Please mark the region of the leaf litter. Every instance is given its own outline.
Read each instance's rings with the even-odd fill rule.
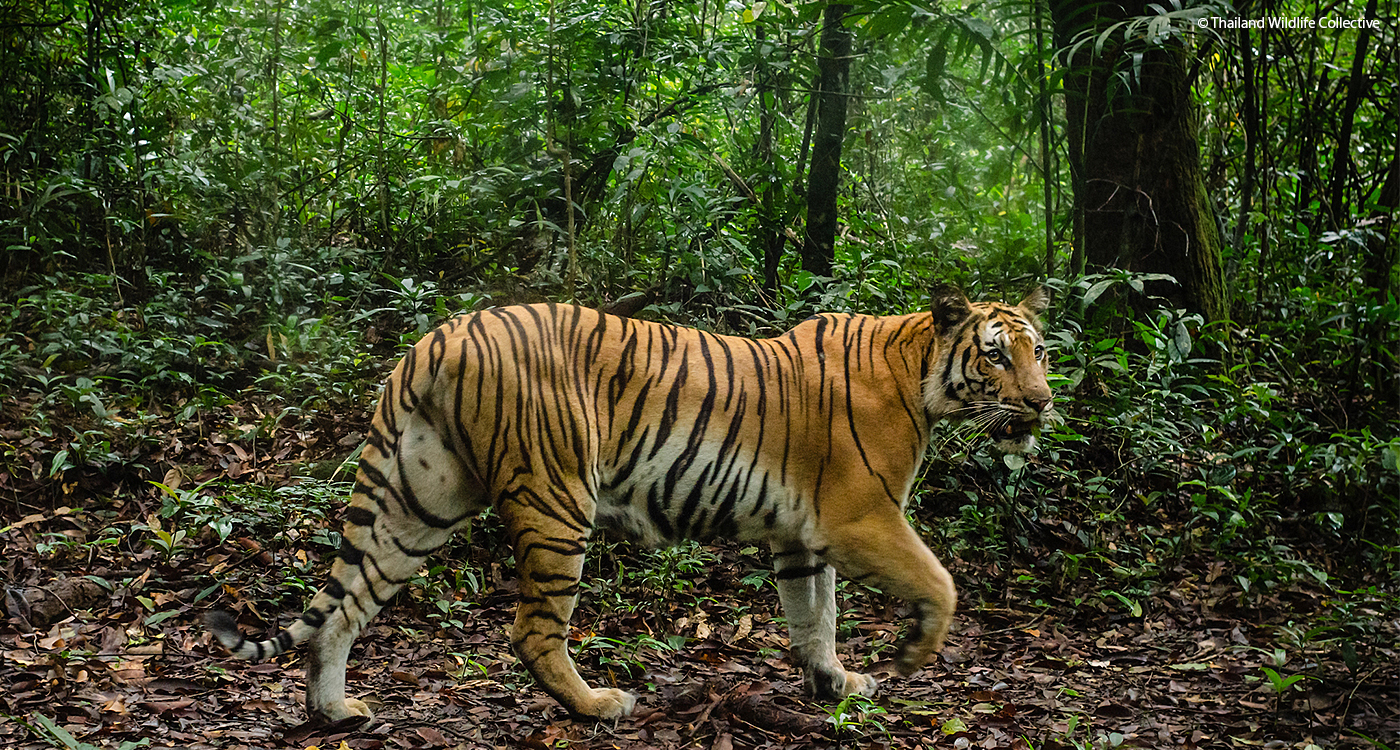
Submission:
[[[1400,740],[1400,659],[1395,622],[1378,622],[1376,644],[1278,647],[1282,635],[1329,606],[1328,592],[1301,582],[1245,597],[1217,559],[1186,559],[1132,610],[1099,598],[1049,593],[1026,584],[1030,571],[947,560],[963,591],[954,630],[940,658],[908,679],[893,676],[889,662],[909,612],[900,601],[848,584],[841,591],[842,660],[883,677],[877,698],[833,703],[808,700],[786,651],[786,633],[775,591],[762,573],[768,563],[754,548],[729,544],[705,549],[704,565],[661,581],[652,570],[657,560],[604,539],[590,558],[570,644],[586,680],[631,690],[641,698],[634,716],[611,723],[576,721],[533,685],[507,645],[516,594],[508,553],[490,520],[438,558],[368,626],[352,654],[347,690],[376,708],[376,716],[323,726],[307,723],[302,704],[306,656],[300,649],[264,665],[232,661],[197,623],[214,606],[235,610],[249,634],[267,633],[297,614],[331,559],[335,508],[268,519],[269,538],[223,531],[213,515],[178,539],[161,512],[163,496],[141,472],[71,472],[50,483],[39,466],[32,477],[4,476],[3,487],[24,500],[0,512],[0,561],[6,618],[0,625],[0,747],[29,748],[457,748],[1027,748],[1393,748]],[[269,490],[297,487],[291,468],[323,461],[331,442],[315,436],[352,437],[353,425],[307,422],[289,426],[261,445],[244,433],[166,434],[159,453],[174,468],[163,477],[168,488],[230,478]]]

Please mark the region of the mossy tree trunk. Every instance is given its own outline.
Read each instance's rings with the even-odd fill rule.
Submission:
[[[1156,284],[1148,290],[1213,322],[1229,317],[1221,263],[1221,234],[1204,183],[1197,132],[1200,122],[1191,89],[1187,47],[1176,37],[1157,45],[1127,45],[1120,37],[1110,39],[1096,55],[1093,40],[1081,46],[1070,61],[1065,81],[1069,154],[1075,198],[1075,268],[1091,271],[1111,268],[1172,275],[1180,285]],[[1084,0],[1051,0],[1051,10],[1057,45],[1065,50],[1085,32],[1100,33],[1114,23],[1148,12],[1146,0],[1128,0],[1120,5]]]

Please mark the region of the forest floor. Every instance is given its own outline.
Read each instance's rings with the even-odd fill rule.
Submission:
[[[1109,607],[1115,597],[1087,597],[1045,586],[1032,549],[1020,564],[946,560],[961,588],[960,611],[942,657],[908,679],[890,675],[874,700],[830,704],[803,698],[800,675],[786,655],[786,631],[763,553],[740,544],[693,548],[665,558],[606,543],[588,565],[587,588],[573,622],[572,647],[585,679],[630,690],[641,697],[633,717],[604,724],[575,721],[531,683],[507,645],[516,592],[506,553],[490,519],[373,621],[353,652],[348,691],[377,707],[374,719],[352,726],[309,726],[301,704],[306,662],[303,650],[257,666],[231,660],[198,623],[210,607],[237,609],[247,633],[298,610],[328,562],[334,506],[289,517],[285,506],[267,505],[264,531],[282,541],[278,550],[242,528],[233,531],[204,495],[139,491],[146,483],[72,473],[42,501],[26,500],[15,477],[7,477],[18,502],[0,511],[0,562],[8,618],[0,626],[0,748],[124,748],[785,748],[830,747],[1077,748],[1392,748],[1400,746],[1400,647],[1392,641],[1351,648],[1304,631],[1318,614],[1336,605],[1329,590],[1301,582],[1244,597],[1224,561],[1187,557],[1149,595]],[[357,440],[352,428],[324,423],[286,431],[256,449],[216,437],[174,439],[161,449],[199,480],[222,475],[269,488],[294,485],[280,466]],[[908,610],[897,601],[848,585],[842,593],[844,661],[884,675]],[[1369,616],[1363,598],[1351,600],[1351,618]]]

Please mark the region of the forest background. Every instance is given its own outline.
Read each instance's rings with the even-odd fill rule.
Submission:
[[[1400,314],[1396,214],[1400,201],[1400,24],[1393,2],[916,2],[381,0],[0,0],[0,548],[6,624],[0,627],[0,743],[82,747],[182,744],[224,719],[216,746],[309,745],[315,738],[236,720],[250,713],[295,726],[294,683],[225,665],[193,622],[210,605],[238,609],[248,629],[299,609],[338,542],[334,523],[379,384],[403,349],[452,313],[523,301],[575,301],[624,314],[749,336],[774,335],[814,311],[901,313],[923,308],[934,280],[1011,301],[1042,281],[1055,292],[1048,324],[1061,422],[1046,431],[1034,457],[1000,457],[966,429],[940,434],[913,503],[914,520],[960,581],[961,624],[938,678],[877,700],[816,707],[759,677],[795,678],[781,651],[774,596],[761,550],[723,546],[647,552],[607,539],[597,547],[574,644],[584,666],[654,693],[652,704],[702,706],[611,730],[620,746],[863,744],[1004,747],[1396,746],[1400,728]],[[509,615],[509,558],[491,520],[421,575],[358,648],[435,668],[356,667],[364,684],[449,706],[397,746],[586,746],[597,737],[515,695],[529,683],[499,634]],[[851,659],[887,656],[902,609],[875,592],[843,586]],[[789,712],[760,722],[733,693],[769,691]],[[711,691],[683,695],[652,671],[670,666]],[[360,745],[392,736],[392,717]]]

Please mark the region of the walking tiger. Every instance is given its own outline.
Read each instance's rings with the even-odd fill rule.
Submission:
[[[404,356],[383,389],[344,518],[343,543],[328,580],[297,621],[268,641],[249,641],[226,612],[208,615],[208,627],[237,658],[264,659],[311,639],[305,700],[310,715],[332,721],[370,713],[364,702],[345,698],[346,662],[355,637],[429,555],[485,508],[494,507],[506,524],[520,582],[520,602],[511,637],[515,651],[541,687],[574,715],[610,719],[630,714],[636,698],[620,689],[589,687],[576,671],[566,646],[588,539],[603,526],[653,545],[723,536],[766,542],[773,550],[776,582],[789,629],[792,655],[811,694],[826,698],[875,693],[876,678],[844,669],[836,654],[835,573],[905,599],[916,613],[894,661],[899,673],[910,675],[943,646],[957,602],[953,578],[905,520],[905,508],[936,420],[975,421],[1006,451],[1025,451],[1053,404],[1040,316],[1049,300],[1039,288],[1018,304],[972,303],[956,289],[939,288],[928,312],[898,316],[818,315],[776,338],[753,340],[613,316],[576,306],[545,304],[491,309],[454,318],[426,336]]]

